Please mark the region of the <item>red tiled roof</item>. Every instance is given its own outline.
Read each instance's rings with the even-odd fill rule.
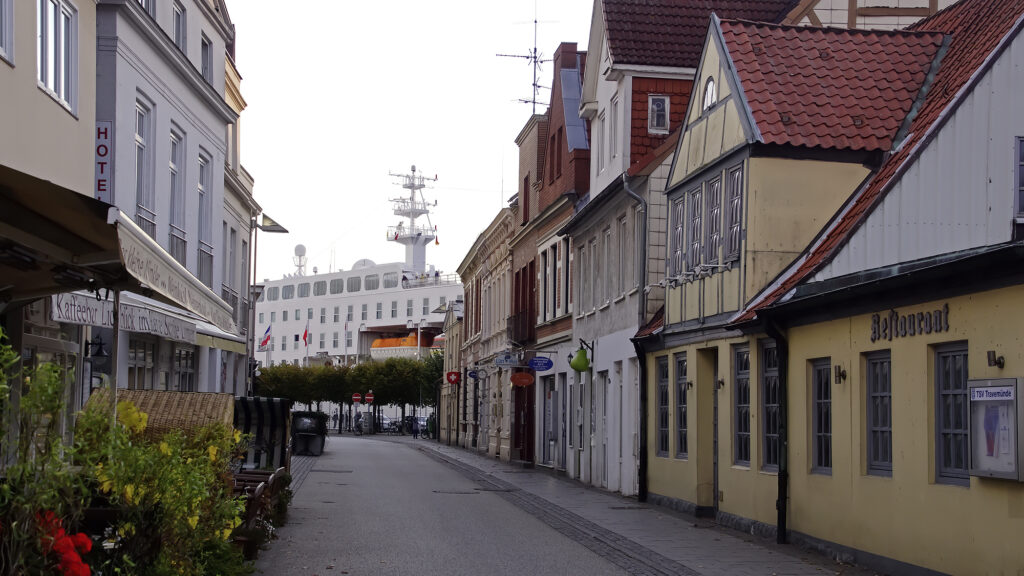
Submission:
[[[845,212],[799,265],[785,272],[779,285],[734,320],[740,322],[753,319],[757,311],[774,303],[799,283],[825,265],[859,226],[917,156],[919,148],[947,116],[955,98],[1010,32],[1018,33],[1014,28],[1024,12],[1024,0],[963,0],[914,25],[911,29],[940,31],[952,35],[949,47],[921,108],[911,125],[908,139],[895,154],[889,157],[863,191],[844,207]]]
[[[664,326],[664,306],[661,306],[655,313],[651,320],[635,334],[634,338],[643,338],[651,335],[655,333]]]
[[[900,126],[918,95],[935,57],[943,43],[943,34],[936,32],[875,31],[782,26],[727,20],[720,23],[726,47],[734,63],[755,121],[765,143],[825,148],[876,151],[888,151]]]
[[[772,22],[779,22],[798,4],[798,0],[603,0],[603,11],[611,59],[617,64],[637,64],[659,66],[696,68],[700,59],[712,11],[720,17]]]

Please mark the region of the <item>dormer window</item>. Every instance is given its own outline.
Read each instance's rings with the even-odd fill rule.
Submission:
[[[654,133],[668,133],[669,129],[669,112],[670,100],[668,95],[649,95],[649,122],[648,131]]]
[[[704,96],[703,100],[702,113],[705,112],[714,106],[717,102],[717,89],[713,78],[709,77],[706,82],[704,90]]]

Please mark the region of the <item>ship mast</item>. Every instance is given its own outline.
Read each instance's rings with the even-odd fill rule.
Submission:
[[[387,229],[388,240],[404,245],[406,250],[405,266],[413,273],[422,274],[426,270],[425,254],[425,246],[436,238],[435,231],[429,220],[431,211],[424,198],[422,191],[426,186],[425,182],[432,181],[417,173],[414,164],[408,174],[389,173],[400,180],[396,183],[408,191],[408,197],[395,198],[389,199],[393,204],[393,212],[407,220]],[[427,220],[427,226],[417,225],[416,219],[425,216]]]

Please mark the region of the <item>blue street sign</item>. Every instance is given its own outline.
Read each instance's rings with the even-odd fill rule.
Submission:
[[[550,370],[553,366],[553,361],[546,357],[542,357],[538,356],[533,358],[529,361],[529,366],[536,371],[545,371]]]
[[[477,372],[478,371],[472,370],[468,372],[468,376],[471,378],[476,379],[478,379],[478,375]]]

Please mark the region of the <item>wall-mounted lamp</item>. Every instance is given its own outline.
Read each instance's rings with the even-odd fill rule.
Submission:
[[[847,374],[846,370],[842,368],[842,366],[837,364],[834,368],[834,383],[839,384],[843,382],[846,378]]]
[[[686,388],[688,389],[692,389],[693,387],[693,382],[691,381],[687,381],[686,384]]]
[[[1003,356],[997,356],[995,350],[988,350],[987,353],[987,358],[988,366],[997,366],[1001,369],[1004,368],[1005,360]]]
[[[90,341],[85,341],[87,348],[86,352],[88,357],[103,358],[110,357],[105,347],[101,336],[97,335]]]
[[[580,345],[574,357],[570,355],[569,365],[575,372],[586,372],[590,367],[590,359],[587,358],[586,350],[590,350],[590,356],[592,359],[594,351],[593,348],[593,343],[588,343],[582,339],[578,339]]]

